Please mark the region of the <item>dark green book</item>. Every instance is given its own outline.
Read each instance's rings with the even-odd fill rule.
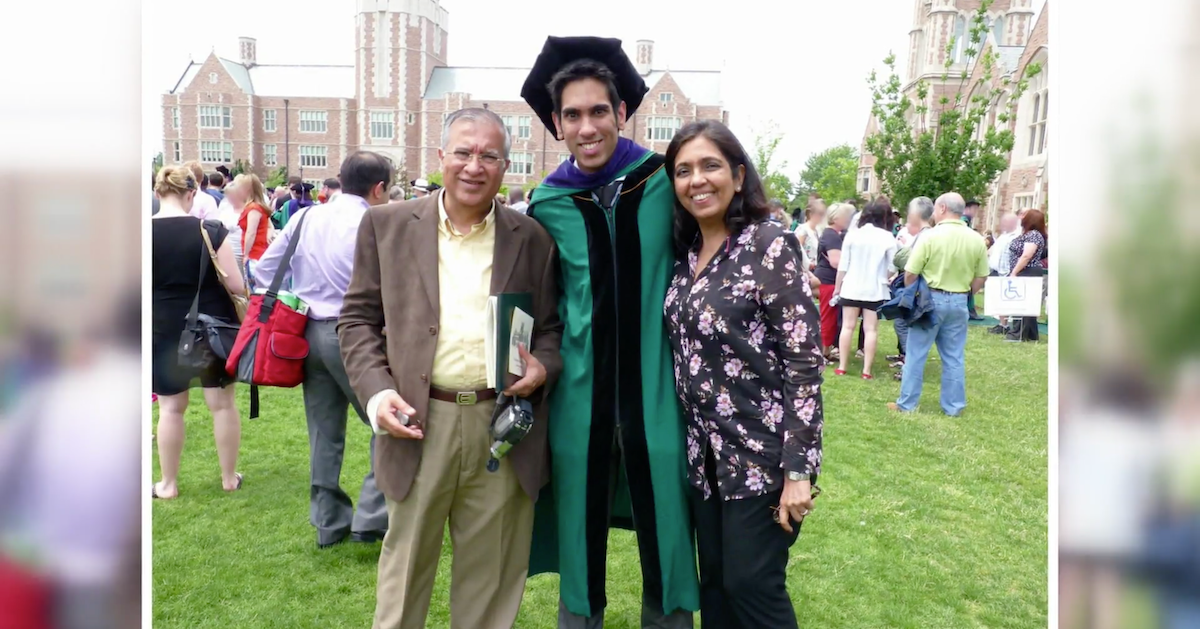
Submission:
[[[489,297],[486,311],[485,347],[488,387],[501,391],[523,377],[525,366],[519,357],[518,344],[524,344],[530,351],[534,324],[533,315],[533,298],[531,293],[502,293]]]

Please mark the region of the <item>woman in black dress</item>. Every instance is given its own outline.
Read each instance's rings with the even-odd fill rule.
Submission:
[[[223,275],[210,261],[204,277],[200,279],[201,257],[210,255],[202,236],[200,219],[189,215],[195,196],[199,190],[197,181],[187,168],[167,165],[159,171],[154,192],[160,203],[160,211],[152,217],[152,366],[153,390],[158,396],[160,410],[156,441],[160,460],[161,480],[152,489],[153,497],[168,499],[178,496],[177,478],[185,432],[183,417],[189,402],[189,389],[197,385],[203,387],[205,401],[212,414],[223,488],[232,492],[240,487],[242,478],[236,471],[240,439],[240,419],[234,396],[234,378],[228,376],[221,365],[199,372],[180,365],[177,353],[186,317],[199,290],[199,313],[236,322],[237,314],[227,291],[244,294],[245,289],[225,227],[218,220],[203,223],[217,252],[216,263]]]
[[[691,508],[696,530],[701,586],[701,619],[704,627],[794,629],[798,622],[785,585],[789,550],[799,534],[800,524],[813,508],[814,485],[821,468],[823,412],[821,392],[823,368],[819,316],[795,235],[769,220],[764,188],[743,148],[728,128],[714,120],[691,123],[678,132],[666,152],[666,167],[676,193],[676,242],[678,258],[664,308],[674,361],[677,390],[684,409]]]

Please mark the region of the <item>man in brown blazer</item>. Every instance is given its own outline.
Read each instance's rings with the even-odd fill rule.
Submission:
[[[509,629],[515,620],[523,593],[530,553],[535,498],[549,479],[546,395],[561,372],[560,343],[562,327],[557,314],[557,252],[553,239],[533,220],[493,201],[509,163],[510,136],[500,117],[485,109],[464,109],[447,116],[443,132],[444,146],[439,152],[446,187],[424,198],[370,208],[359,228],[353,273],[338,325],[340,345],[350,382],[379,437],[375,459],[376,481],[386,498],[390,523],[379,562],[375,629],[424,628],[447,519],[455,555],[450,587],[451,627],[466,629]],[[535,324],[530,351],[521,348],[526,374],[504,391],[532,401],[535,419],[531,432],[502,459],[498,472],[488,472],[490,422],[496,403],[496,390],[488,389],[484,356],[485,306],[490,295],[508,292],[532,293]]]

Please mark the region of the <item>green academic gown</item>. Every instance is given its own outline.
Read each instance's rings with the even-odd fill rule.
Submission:
[[[684,426],[674,383],[674,371],[664,325],[663,304],[673,270],[672,230],[675,196],[661,155],[648,152],[616,176],[626,176],[620,197],[611,213],[594,201],[589,190],[558,188],[543,182],[533,195],[529,212],[557,242],[561,265],[559,314],[565,325],[561,348],[564,369],[551,398],[549,434],[552,464],[551,481],[538,498],[529,574],[559,572],[561,599],[571,613],[589,617],[606,607],[605,587],[606,546],[609,526],[637,531],[644,587],[661,595],[665,612],[699,609],[699,590],[687,494]],[[614,437],[620,440],[624,466],[612,466]],[[611,520],[605,517],[612,500]]]

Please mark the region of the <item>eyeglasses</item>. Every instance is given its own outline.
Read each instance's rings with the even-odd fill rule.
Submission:
[[[779,514],[780,506],[769,507],[773,513],[773,520],[776,524],[780,524],[780,516]],[[811,492],[811,497],[814,501],[821,493],[820,487],[816,485],[812,485]],[[802,522],[805,516],[802,516],[798,522]]]
[[[488,167],[493,167],[503,161],[502,157],[494,153],[486,153],[476,154],[466,150],[454,150],[451,154],[456,161],[463,164],[469,164],[473,157],[477,157],[481,164]]]

